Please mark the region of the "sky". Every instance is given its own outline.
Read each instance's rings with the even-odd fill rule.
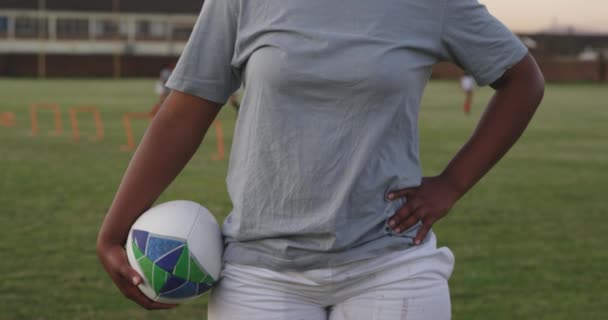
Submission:
[[[608,0],[498,0],[480,0],[481,3],[485,4],[491,13],[498,18],[511,29],[516,32],[534,32],[548,29],[555,25],[564,26],[572,25],[577,29],[588,31],[608,33]]]

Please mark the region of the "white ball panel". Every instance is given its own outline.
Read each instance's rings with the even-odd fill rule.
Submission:
[[[193,227],[192,231],[188,240],[188,245],[191,253],[197,258],[198,262],[202,264],[203,268],[217,281],[222,265],[223,242],[220,227],[211,213],[203,207],[201,207],[200,218]]]
[[[148,210],[133,224],[132,228],[147,231],[151,233],[176,238],[187,239],[193,224],[196,219],[201,206],[195,202],[182,200],[177,200],[160,204]]]

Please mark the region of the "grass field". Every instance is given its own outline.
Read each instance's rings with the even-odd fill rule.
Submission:
[[[605,319],[608,312],[608,251],[605,244],[608,240],[606,185],[608,181],[608,86],[585,84],[576,85],[548,84],[544,102],[525,135],[503,161],[472,190],[435,229],[441,245],[448,245],[456,255],[456,268],[450,281],[454,319]],[[14,112],[17,124],[15,128],[0,127],[0,315],[0,320],[21,319],[205,319],[206,297],[168,312],[147,312],[122,297],[101,268],[95,254],[96,233],[132,153],[119,150],[126,140],[121,117],[126,112],[148,111],[154,102],[153,80],[54,80],[44,81],[0,79],[0,118],[3,112]],[[461,112],[462,96],[455,82],[432,82],[426,91],[421,114],[421,151],[425,175],[437,173],[469,135],[491,93],[488,88],[477,91],[472,114],[466,116]],[[185,170],[159,200],[190,199],[200,202],[222,219],[231,208],[225,189],[226,160],[211,160],[216,148],[215,132],[211,130],[200,149]],[[68,108],[82,105],[93,105],[100,108],[105,131],[104,141],[89,141],[95,133],[92,116],[79,114],[79,125],[83,135],[79,143],[72,141]],[[60,136],[48,135],[54,123],[50,112],[40,112],[40,136],[30,136],[29,105],[39,102],[57,103],[61,108],[64,131]],[[225,108],[220,115],[227,148],[230,144],[236,113],[230,108]],[[137,140],[142,135],[147,121],[137,121],[134,126]]]

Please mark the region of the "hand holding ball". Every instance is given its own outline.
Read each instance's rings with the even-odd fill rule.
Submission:
[[[152,300],[164,303],[181,303],[194,299],[209,290],[217,280],[221,269],[223,246],[220,228],[212,214],[204,207],[194,202],[179,200],[164,203],[151,208],[139,217],[131,228],[126,245],[127,256],[130,264],[143,278],[143,283],[139,285],[139,289]]]

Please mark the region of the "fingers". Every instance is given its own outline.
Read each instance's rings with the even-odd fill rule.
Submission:
[[[389,219],[388,223],[391,228],[397,233],[407,229],[415,224],[418,220],[417,215],[413,215],[413,213],[417,212],[418,207],[417,202],[413,201],[408,201],[404,206],[397,210],[397,212]]]
[[[140,305],[145,308],[150,310],[159,309],[168,309],[173,308],[177,305],[159,303],[152,300],[145,296],[134,283],[132,278],[127,278],[120,274],[114,282],[117,286],[124,296]],[[140,281],[141,284],[141,278]]]
[[[407,188],[398,190],[390,191],[387,195],[388,200],[393,200],[414,195],[416,191],[419,188],[416,187],[412,188]]]
[[[389,219],[389,224],[395,233],[400,233],[409,229],[421,221],[422,225],[413,241],[414,241],[414,245],[420,245],[436,220],[428,210],[420,206],[416,207],[415,205],[408,206],[406,205],[397,211],[395,215]]]
[[[143,283],[142,277],[130,265],[127,258],[126,253],[121,246],[112,246],[110,247],[100,247],[99,252],[100,259],[106,270],[117,287],[125,297],[130,299],[147,309],[166,309],[173,308],[178,305],[170,304],[165,304],[153,301],[142,293],[137,286]]]
[[[432,226],[436,220],[431,216],[426,216],[422,221],[422,226],[418,231],[417,235],[414,239],[414,243],[415,245],[419,245],[425,238],[428,233],[431,229]]]
[[[454,204],[462,195],[462,193],[454,190],[453,186],[444,178],[440,176],[426,177],[422,179],[420,186],[391,191],[387,195],[387,199],[391,201],[406,198],[407,202],[400,208],[389,218],[388,223],[389,227],[396,233],[401,233],[411,228],[420,222],[422,224],[413,240],[415,245],[422,243],[434,224],[446,215],[450,210]]]
[[[155,309],[168,309],[173,308],[178,305],[170,304],[165,304],[153,301],[141,292],[137,286],[143,282],[141,276],[132,268],[128,265],[122,265],[119,269],[118,276],[115,282],[121,292],[128,298],[145,308],[150,310]]]
[[[415,201],[407,201],[405,205],[398,210],[388,221],[389,226],[396,232],[398,233],[406,229],[407,224],[402,224],[412,213],[416,211],[417,207]],[[401,198],[405,198],[414,197],[417,188],[408,188],[397,190],[390,191],[387,195],[388,200],[396,200]]]
[[[429,208],[416,198],[416,193],[419,188],[408,188],[389,192],[387,196],[388,200],[394,200],[406,197],[408,200],[405,205],[398,209],[396,213],[388,220],[388,224],[395,233],[400,233],[411,228],[421,221],[422,225],[413,241],[415,245],[419,245],[430,230],[433,224],[436,220],[431,213]]]
[[[406,218],[408,219],[401,220],[401,223],[400,223],[394,228],[393,229],[395,233],[400,233],[405,231],[416,225],[421,218],[416,214],[413,214]]]

